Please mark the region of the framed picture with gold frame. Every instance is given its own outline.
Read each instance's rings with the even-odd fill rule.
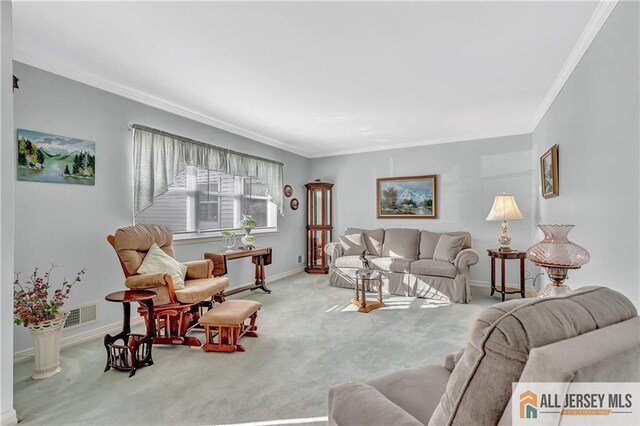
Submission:
[[[388,218],[433,219],[438,219],[438,208],[437,175],[426,175],[422,176],[416,176],[385,178],[381,178],[377,179],[377,196],[376,200],[377,218],[381,219]]]
[[[541,185],[541,194],[546,199],[559,196],[559,178],[558,155],[558,146],[556,143],[540,157]]]

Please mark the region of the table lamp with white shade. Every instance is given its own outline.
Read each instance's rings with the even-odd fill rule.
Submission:
[[[507,221],[512,220],[522,220],[523,216],[519,209],[515,200],[514,196],[504,193],[495,197],[493,205],[486,219],[488,221],[502,221],[502,231],[498,239],[500,246],[499,251],[504,252],[510,252],[511,250],[510,246],[511,238],[508,232],[509,226]]]

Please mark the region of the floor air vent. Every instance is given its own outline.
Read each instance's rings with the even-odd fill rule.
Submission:
[[[95,302],[91,304],[89,304],[68,309],[70,313],[65,323],[64,328],[66,329],[76,327],[91,322],[97,321],[98,310],[98,306]]]

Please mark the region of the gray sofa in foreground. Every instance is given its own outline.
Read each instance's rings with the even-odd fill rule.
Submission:
[[[329,425],[511,425],[511,383],[552,382],[563,383],[561,391],[570,390],[573,384],[581,382],[640,382],[640,319],[632,302],[620,293],[604,287],[586,287],[558,298],[512,300],[494,305],[480,314],[471,328],[466,347],[457,353],[447,356],[444,366],[430,365],[394,373],[362,383],[346,383],[329,388]],[[561,419],[559,413],[545,413],[545,424],[560,424]]]
[[[347,228],[344,235],[339,237],[341,241],[327,244],[325,251],[329,258],[329,280],[331,287],[354,288],[354,274],[357,269],[362,268],[362,262],[359,258],[363,250],[372,269],[381,270],[383,277],[383,284],[391,294],[415,297],[436,298],[456,303],[466,303],[472,299],[469,280],[470,267],[478,262],[478,253],[472,247],[471,235],[467,232],[436,233],[424,230],[397,228],[371,230],[355,228]],[[443,237],[447,240],[443,252]]]

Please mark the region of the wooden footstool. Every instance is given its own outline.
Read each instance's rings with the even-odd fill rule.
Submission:
[[[215,352],[244,352],[245,348],[238,343],[241,336],[257,337],[257,328],[256,324],[257,312],[262,307],[259,302],[248,300],[230,300],[216,305],[202,316],[200,317],[199,322],[205,329],[206,339],[206,343],[202,346],[204,351]],[[217,342],[214,341],[213,332],[217,331]],[[249,324],[245,323],[246,320],[250,320]]]

